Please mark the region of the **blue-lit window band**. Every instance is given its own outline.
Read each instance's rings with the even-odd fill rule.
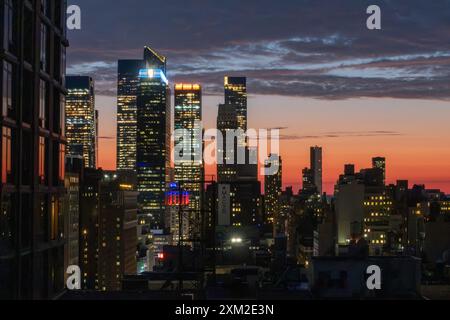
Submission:
[[[162,70],[160,69],[140,69],[139,72],[139,78],[144,79],[161,79],[167,86],[169,83],[169,82],[166,76]]]

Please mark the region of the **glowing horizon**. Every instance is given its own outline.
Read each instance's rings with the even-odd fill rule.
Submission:
[[[373,98],[364,98],[335,101],[296,97],[266,96],[258,95],[249,97],[249,126],[253,128],[284,128],[280,145],[283,162],[283,186],[293,186],[295,193],[301,186],[301,170],[309,165],[309,147],[315,145],[323,146],[324,190],[329,194],[333,193],[334,185],[347,163],[355,164],[357,171],[371,166],[372,157],[382,156],[387,158],[387,183],[393,183],[397,180],[408,180],[411,184],[425,184],[427,188],[433,189],[437,188],[450,194],[450,149],[442,147],[450,137],[446,120],[450,118],[450,111],[445,101],[405,99]],[[100,128],[99,167],[110,170],[115,170],[115,120],[116,98],[98,95],[96,99],[100,115]],[[217,112],[217,106],[224,98],[220,96],[205,96],[203,100],[203,119],[206,129],[215,127]],[[215,174],[215,167],[209,167],[206,171],[207,175]]]

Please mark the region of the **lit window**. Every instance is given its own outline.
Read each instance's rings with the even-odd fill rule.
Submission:
[[[41,184],[45,183],[45,179],[46,177],[45,173],[46,159],[46,142],[44,137],[39,137],[39,176],[40,182]]]
[[[59,180],[62,181],[65,179],[65,162],[66,150],[66,146],[62,144],[60,144],[59,149]]]
[[[59,200],[54,196],[52,197],[51,214],[51,240],[56,240],[58,236],[59,216]]]
[[[2,132],[2,183],[12,183],[12,140],[11,129],[6,127],[3,127]]]

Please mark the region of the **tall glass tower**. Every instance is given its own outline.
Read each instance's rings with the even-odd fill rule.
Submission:
[[[225,91],[225,104],[234,106],[236,109],[236,113],[238,125],[238,128],[243,130],[246,133],[248,124],[247,112],[247,82],[245,77],[225,77],[224,85]]]
[[[144,51],[144,68],[139,71],[139,84],[137,95],[137,142],[136,146],[137,164],[137,186],[139,193],[139,222],[143,229],[143,234],[153,229],[159,229],[164,227],[166,210],[165,201],[165,192],[169,180],[170,158],[170,91],[168,81],[166,77],[166,58],[160,55],[150,48],[146,47]]]
[[[82,156],[84,160],[84,166],[90,168],[96,168],[96,154],[97,132],[94,90],[94,82],[92,78],[87,76],[68,76],[66,80],[66,85],[68,92],[66,103],[66,134],[68,145],[68,154],[75,156]]]
[[[136,149],[137,127],[137,113],[136,98],[139,85],[139,70],[144,69],[144,64],[142,60],[118,60],[118,77],[117,100],[117,171],[136,171]]]
[[[201,200],[203,173],[202,148],[202,129],[201,125],[202,115],[202,95],[201,86],[197,84],[175,84],[175,111],[174,115],[175,135],[175,150],[181,149],[180,159],[175,158],[175,182],[180,183],[183,190],[189,193],[189,213],[191,225],[189,228],[193,231],[200,226],[199,221],[201,206]]]
[[[228,146],[226,136],[232,131],[238,129],[236,110],[235,106],[227,104],[220,104],[218,108],[217,129],[221,132],[223,139],[222,148],[218,147],[218,154],[220,158],[220,161],[217,165],[217,175],[219,183],[235,181],[237,179],[238,167],[235,163],[235,155],[237,147],[236,145]]]

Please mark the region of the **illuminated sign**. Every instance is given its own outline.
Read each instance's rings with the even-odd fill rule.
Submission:
[[[169,206],[188,206],[190,203],[190,195],[188,191],[181,191],[181,193],[179,189],[179,185],[177,182],[173,182],[169,184],[169,190],[166,194],[166,205]]]
[[[167,85],[169,82],[163,71],[160,69],[140,69],[139,72],[139,78],[146,79],[160,79]]]
[[[181,192],[181,196],[180,197],[180,192],[176,191],[166,192],[166,205],[169,206],[180,206],[178,205],[187,206],[190,204],[190,197],[189,192],[183,191],[185,192]]]

